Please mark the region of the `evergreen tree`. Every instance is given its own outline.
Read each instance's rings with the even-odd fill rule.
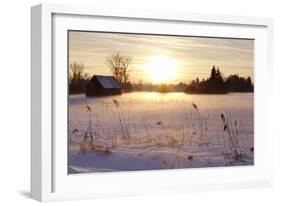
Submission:
[[[208,79],[200,81],[199,78],[195,78],[197,79],[191,81],[191,82],[187,87],[186,91],[188,92],[195,93],[218,93],[237,92],[253,92],[254,88],[250,77],[247,78],[241,77],[235,74],[236,75],[231,75],[225,80],[224,80],[221,72],[218,66],[217,69],[214,65],[211,70],[210,76]]]

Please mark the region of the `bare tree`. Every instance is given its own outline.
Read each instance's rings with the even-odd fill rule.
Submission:
[[[106,59],[106,62],[107,64],[110,68],[112,73],[119,83],[125,85],[128,83],[129,79],[130,69],[130,65],[132,61],[132,58],[128,56],[123,55],[119,52],[115,54],[114,54]]]
[[[76,83],[82,80],[88,79],[89,78],[89,74],[84,72],[84,65],[76,62],[74,62],[70,64],[69,80],[70,82],[75,84]]]
[[[84,72],[84,65],[76,62],[74,62],[70,64],[69,79],[69,85],[70,93],[74,93],[83,92],[84,89],[86,84],[89,79],[89,74]]]
[[[130,72],[131,70],[129,66],[130,66],[132,59],[132,58],[127,56],[123,56],[123,61],[121,63],[121,72],[123,73],[122,77],[123,75],[123,82],[126,86],[127,84],[130,76]]]

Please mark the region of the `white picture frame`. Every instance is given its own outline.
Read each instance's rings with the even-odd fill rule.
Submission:
[[[274,137],[269,128],[269,117],[267,113],[271,98],[270,93],[272,85],[270,80],[273,75],[273,20],[268,18],[192,14],[186,13],[124,10],[116,10],[108,8],[97,8],[51,4],[41,4],[31,8],[31,68],[31,113],[31,197],[37,200],[42,201],[77,199],[141,194],[187,192],[192,191],[205,191],[217,189],[233,189],[253,187],[268,187],[273,185],[273,141]],[[66,33],[67,29],[88,30],[94,30],[145,33],[165,33],[167,25],[175,29],[166,34],[186,34],[198,36],[234,37],[238,38],[249,37],[256,39],[255,52],[255,165],[251,167],[188,169],[157,171],[129,172],[69,176],[66,171],[67,148],[65,146],[67,138],[55,138],[59,136],[65,136],[66,132],[67,119],[65,106],[67,101],[66,84],[62,84],[67,78],[67,70],[62,68],[66,68]],[[153,24],[160,24],[158,30],[154,29]],[[116,27],[115,20],[118,20],[121,26]],[[188,25],[193,30],[183,29]],[[212,28],[207,33],[205,27]],[[136,23],[140,25],[132,27]]]

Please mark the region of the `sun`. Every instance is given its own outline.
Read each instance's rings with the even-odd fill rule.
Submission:
[[[166,57],[154,57],[149,60],[145,66],[145,69],[149,76],[149,77],[153,84],[154,83],[158,84],[163,83],[167,83],[171,81],[176,77],[177,71],[177,61],[173,59]]]

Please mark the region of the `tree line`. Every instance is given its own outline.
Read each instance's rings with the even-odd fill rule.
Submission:
[[[253,92],[254,88],[252,81],[250,77],[245,78],[235,74],[230,75],[226,78],[224,78],[219,68],[214,66],[212,67],[209,78],[200,80],[197,78],[193,80],[188,84],[181,82],[177,84],[161,84],[143,83],[140,81],[137,83],[130,81],[130,77],[132,58],[128,56],[122,54],[119,52],[106,58],[106,63],[110,70],[112,74],[120,84],[123,92],[138,91],[155,91],[164,93],[167,92],[175,92],[198,93],[207,93],[212,94],[217,93],[240,92]],[[69,94],[84,93],[87,85],[91,78],[89,74],[85,72],[85,68],[83,64],[75,62],[70,64],[69,73]]]
[[[220,94],[231,92],[253,92],[254,90],[254,86],[250,77],[245,78],[238,75],[234,74],[229,75],[227,78],[223,78],[223,77],[219,68],[214,66],[213,66],[211,70],[211,73],[209,78],[200,80],[197,78],[190,83],[186,88],[185,92],[190,93],[199,93]]]

